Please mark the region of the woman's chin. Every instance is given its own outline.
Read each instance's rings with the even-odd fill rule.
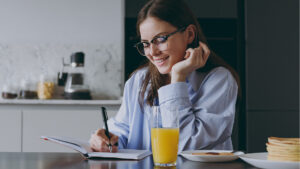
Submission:
[[[158,66],[158,72],[159,70],[160,74],[168,74],[172,71],[171,70],[170,68],[164,68],[160,67],[160,69]]]

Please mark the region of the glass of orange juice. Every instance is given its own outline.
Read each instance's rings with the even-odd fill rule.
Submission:
[[[152,149],[154,164],[157,166],[176,166],[177,155],[178,151],[179,133],[179,127],[178,110],[177,108],[167,109],[162,109],[158,106],[153,106],[152,108],[151,123],[151,139]]]

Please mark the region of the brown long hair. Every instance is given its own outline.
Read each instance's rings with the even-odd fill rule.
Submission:
[[[167,22],[179,29],[180,28],[185,27],[189,25],[195,25],[196,29],[196,35],[194,41],[188,45],[188,48],[195,48],[199,46],[199,41],[203,42],[206,44],[208,44],[206,39],[198,22],[197,19],[183,0],[150,0],[143,7],[138,14],[137,22],[136,27],[137,31],[137,35],[140,36],[139,27],[144,20],[149,17],[155,17],[159,19]],[[149,67],[148,68],[145,78],[142,84],[142,89],[140,97],[140,102],[143,103],[144,96],[147,89],[148,84],[151,83],[146,100],[148,105],[153,106],[154,104],[154,99],[158,97],[158,93],[157,92],[159,88],[167,84],[169,80],[169,74],[161,74],[156,67],[149,61],[145,64],[137,69],[138,70],[145,67]],[[211,51],[210,55],[205,66],[196,70],[199,72],[208,72],[217,67],[222,66],[226,68],[231,72],[235,79],[239,87],[239,96],[240,94],[240,84],[239,77],[235,70],[230,66],[221,58],[212,51]]]

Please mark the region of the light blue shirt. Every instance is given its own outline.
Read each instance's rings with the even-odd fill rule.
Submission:
[[[208,73],[203,73],[195,71],[190,74],[185,82],[179,82],[166,85],[162,87],[158,90],[158,100],[161,107],[166,107],[174,105],[179,106],[179,116],[180,134],[178,152],[185,150],[206,149],[232,150],[231,136],[233,127],[235,112],[235,106],[237,97],[238,87],[236,82],[230,71],[223,67],[216,67]],[[151,150],[151,130],[150,121],[152,109],[149,105],[144,102],[143,108],[140,104],[139,100],[142,83],[146,74],[147,69],[145,68],[138,71],[125,83],[123,99],[120,109],[116,116],[110,119],[108,123],[110,131],[119,137],[119,149],[125,148],[130,149],[144,149]],[[144,94],[146,99],[147,93]]]

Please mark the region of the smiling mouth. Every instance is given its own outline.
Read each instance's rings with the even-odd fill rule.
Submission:
[[[162,64],[163,62],[169,58],[169,56],[159,59],[154,59],[154,62],[158,64]]]

